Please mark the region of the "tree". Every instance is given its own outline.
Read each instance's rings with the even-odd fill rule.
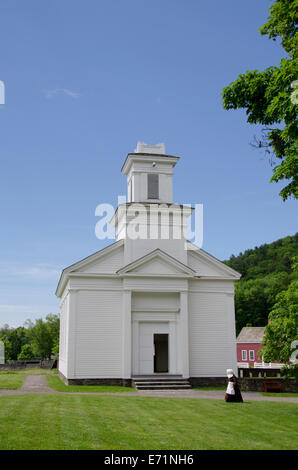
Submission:
[[[22,358],[32,358],[34,355],[43,358],[50,358],[52,353],[57,356],[59,349],[59,332],[60,322],[59,315],[50,314],[47,315],[45,320],[39,319],[33,322],[29,319],[24,323],[24,327],[10,328],[9,325],[4,325],[0,330],[0,339],[4,340],[5,348],[5,354],[6,360],[16,360]]]
[[[242,274],[242,278],[235,283],[236,332],[239,333],[241,329],[249,323],[253,326],[263,326],[267,324],[269,314],[276,302],[276,296],[282,291],[287,290],[290,283],[298,278],[298,271],[294,266],[292,261],[298,251],[298,233],[278,240],[272,243],[262,245],[253,249],[249,249],[237,256],[232,256],[225,263]]]
[[[249,323],[253,326],[262,326],[267,324],[268,315],[275,302],[276,296],[282,289],[287,289],[289,282],[289,274],[285,273],[276,273],[270,274],[261,278],[253,279],[245,279],[238,281],[235,287],[235,299],[236,321],[236,327],[237,335],[241,330],[241,329]]]
[[[287,363],[293,358],[293,347],[298,345],[295,343],[298,339],[298,280],[296,279],[291,282],[287,290],[285,290],[279,293],[276,298],[276,302],[271,311],[269,317],[270,322],[265,329],[263,344],[264,346],[260,352],[266,362],[275,361],[279,361],[283,363]],[[296,273],[298,270],[298,257],[296,257],[293,262],[293,269]],[[293,369],[296,376],[298,376],[298,364],[294,364]]]
[[[0,329],[0,337],[6,341],[6,360],[16,360],[24,344],[28,343],[27,331],[22,327],[15,328],[11,328],[10,329],[8,325],[4,325],[4,327]]]
[[[58,341],[54,343],[52,349],[52,355],[57,358],[59,354],[59,341]]]
[[[50,358],[53,345],[53,341],[48,327],[46,322],[41,319],[37,319],[33,327],[31,328],[30,333],[31,343],[34,354],[41,358]]]
[[[23,346],[24,345],[28,343],[28,339],[26,334],[26,330],[22,327],[17,327],[19,328],[12,329],[9,335],[8,334],[8,339],[11,345],[11,358],[12,360],[16,360]]]
[[[22,349],[19,355],[18,356],[18,360],[25,359],[30,359],[34,357],[34,354],[32,348],[30,344],[27,344],[23,345]]]
[[[273,174],[271,181],[277,182],[286,179],[288,183],[279,193],[284,201],[290,197],[298,198],[298,147],[297,98],[298,88],[297,73],[298,41],[297,22],[298,0],[277,0],[270,8],[270,15],[266,24],[259,28],[261,35],[266,35],[275,41],[278,36],[281,40],[281,44],[287,54],[287,58],[282,58],[279,67],[273,66],[261,71],[255,70],[240,74],[237,80],[223,89],[222,94],[224,110],[246,108],[247,120],[250,124],[260,124],[265,126],[262,138],[256,142],[256,146],[263,149],[270,156],[273,167]],[[273,154],[278,160],[273,162]]]
[[[59,343],[59,336],[60,324],[60,320],[59,315],[52,314],[48,314],[46,317],[46,323],[50,333],[53,343],[53,345]]]

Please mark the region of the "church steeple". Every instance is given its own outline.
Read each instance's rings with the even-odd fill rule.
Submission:
[[[122,168],[122,173],[127,175],[127,198],[128,202],[164,203],[172,204],[173,200],[172,180],[173,174],[173,169],[180,157],[165,155],[165,148],[164,144],[159,144],[151,146],[141,142],[138,142],[135,152],[128,154],[126,159]]]
[[[129,263],[138,258],[158,248],[184,263],[187,261],[186,241],[187,221],[193,209],[187,205],[174,204],[172,187],[173,169],[180,157],[165,154],[164,143],[152,146],[139,142],[134,153],[128,153],[121,172],[127,176],[128,195],[127,202],[119,205],[110,223],[114,226],[117,240],[124,239],[124,255],[125,263]]]

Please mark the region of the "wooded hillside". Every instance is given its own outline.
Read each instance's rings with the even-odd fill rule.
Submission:
[[[298,232],[294,235],[285,237],[270,244],[265,244],[253,249],[249,249],[237,256],[232,255],[229,260],[224,262],[228,265],[242,274],[241,280],[236,282],[235,297],[236,319],[237,335],[244,326],[265,326],[268,320],[268,316],[275,302],[277,294],[283,290],[286,290],[291,281],[298,278],[298,272],[293,270],[293,259],[298,253]]]

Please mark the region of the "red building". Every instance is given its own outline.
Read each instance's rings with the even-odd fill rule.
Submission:
[[[261,344],[264,334],[265,327],[244,327],[241,331],[237,338],[237,357],[238,367],[241,367],[241,363],[244,366],[254,366],[256,363],[262,365],[262,358],[259,359],[258,352],[262,346]]]

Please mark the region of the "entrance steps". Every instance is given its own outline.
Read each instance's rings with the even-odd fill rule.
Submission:
[[[150,376],[146,377],[133,377],[132,379],[134,387],[138,390],[186,390],[191,389],[191,386],[189,380],[178,376]]]

